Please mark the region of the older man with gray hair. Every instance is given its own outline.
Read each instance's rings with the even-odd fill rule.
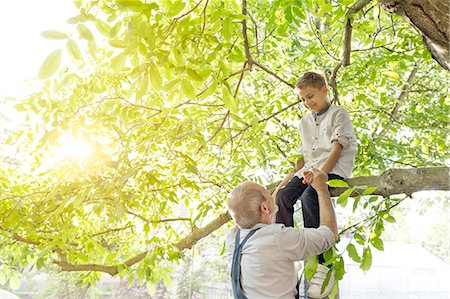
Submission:
[[[297,273],[294,262],[307,259],[331,248],[338,238],[336,218],[327,183],[327,175],[318,169],[310,169],[304,173],[304,180],[314,188],[318,194],[320,213],[320,227],[295,229],[275,222],[275,215],[278,209],[275,200],[277,190],[282,187],[293,177],[294,173],[290,173],[279,186],[273,195],[264,187],[254,182],[245,182],[240,184],[234,189],[228,202],[229,211],[237,226],[230,230],[226,239],[226,249],[227,255],[232,261],[231,273],[234,298],[242,299],[247,298],[253,299],[276,298],[297,298]]]

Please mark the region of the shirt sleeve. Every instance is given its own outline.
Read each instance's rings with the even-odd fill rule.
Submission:
[[[238,227],[236,226],[235,226],[228,232],[226,236],[225,249],[225,254],[229,265],[231,265],[231,262],[232,260],[235,247],[235,238],[237,231]]]
[[[295,229],[291,227],[283,227],[278,236],[278,244],[280,252],[283,256],[289,260],[296,261],[309,259],[308,258],[319,254],[331,248],[335,242],[333,234],[329,228],[323,225],[318,228],[309,228]]]
[[[333,123],[334,123],[331,136],[330,143],[334,141],[338,141],[344,149],[350,144],[350,143],[353,138],[356,138],[355,135],[353,126],[349,115],[344,109],[340,109]]]

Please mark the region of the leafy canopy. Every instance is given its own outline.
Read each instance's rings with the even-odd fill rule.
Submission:
[[[1,197],[1,250],[0,284],[8,279],[11,286],[17,286],[17,271],[33,265],[38,268],[51,267],[54,260],[73,265],[89,265],[95,271],[97,265],[119,265],[119,275],[151,282],[162,280],[170,284],[171,262],[180,258],[176,243],[226,210],[225,201],[233,186],[244,180],[255,180],[265,184],[279,179],[291,166],[290,157],[296,154],[299,141],[296,124],[304,112],[292,87],[300,73],[312,69],[324,72],[331,85],[330,99],[346,107],[350,114],[357,132],[359,150],[354,175],[368,175],[392,167],[408,165],[421,166],[439,165],[449,160],[446,136],[449,103],[445,83],[450,77],[432,59],[420,38],[403,19],[387,13],[374,1],[352,15],[347,13],[356,0],[324,1],[279,0],[269,1],[168,1],[75,1],[80,13],[68,20],[74,26],[71,32],[45,31],[41,35],[55,44],[55,49],[43,63],[37,75],[45,81],[43,88],[15,107],[27,116],[22,130],[10,133],[4,145],[17,148],[17,155],[2,163],[0,179]],[[371,254],[370,247],[382,248],[381,232],[384,221],[395,221],[383,209],[393,204],[366,198],[366,209],[372,207],[377,215],[363,231],[358,231],[354,238],[366,248],[361,257],[352,244],[347,248],[351,257],[360,262],[363,269],[370,268]],[[338,67],[344,52],[344,26],[350,18],[353,28],[350,66]],[[122,263],[145,251],[149,252],[141,262],[131,268]],[[82,281],[95,283],[102,272],[81,272]],[[345,206],[349,195],[348,191],[339,201]]]

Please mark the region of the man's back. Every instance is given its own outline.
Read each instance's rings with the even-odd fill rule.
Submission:
[[[323,226],[318,229],[296,229],[279,224],[257,224],[254,228],[260,228],[247,242],[244,246],[242,251],[241,266],[241,284],[247,298],[294,298],[296,294],[297,274],[294,267],[294,261],[303,260],[326,250],[334,244],[334,238],[332,233],[327,227]],[[235,245],[235,236],[238,228],[234,228],[227,234],[227,256],[231,259]],[[242,229],[240,238],[241,242],[252,229]]]

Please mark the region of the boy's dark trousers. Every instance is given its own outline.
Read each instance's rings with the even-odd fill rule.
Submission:
[[[294,226],[293,216],[294,212],[294,206],[298,199],[300,198],[302,206],[302,211],[304,222],[304,228],[318,228],[320,225],[320,218],[318,198],[317,194],[313,187],[302,182],[303,178],[299,178],[295,175],[287,184],[285,187],[279,190],[276,196],[276,200],[279,210],[276,215],[276,223],[281,223],[287,226]],[[337,179],[344,179],[340,176],[335,174],[328,174],[328,180]],[[318,259],[323,263],[323,258],[321,254]]]

